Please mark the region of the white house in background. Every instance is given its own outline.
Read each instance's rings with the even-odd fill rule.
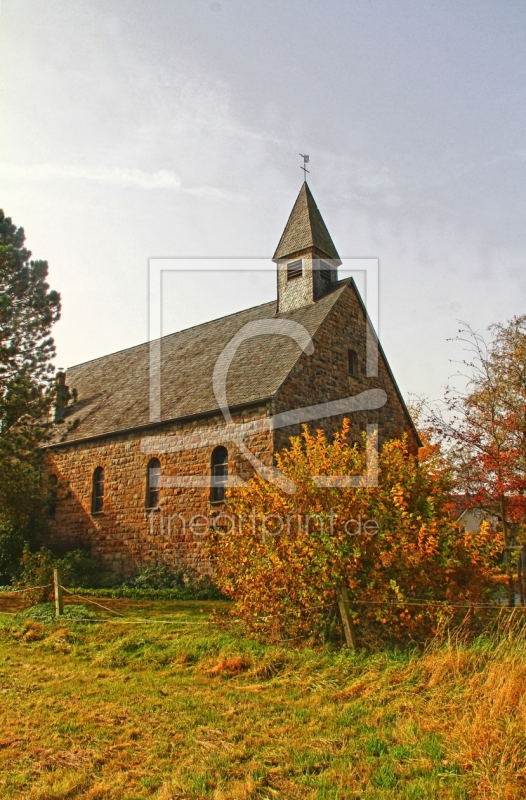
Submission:
[[[460,526],[467,532],[474,532],[478,531],[482,522],[486,521],[490,523],[491,528],[495,528],[500,521],[499,517],[491,514],[483,509],[472,507],[467,507],[462,512],[457,520]]]

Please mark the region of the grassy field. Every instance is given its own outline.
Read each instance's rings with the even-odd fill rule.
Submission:
[[[347,653],[257,644],[221,616],[222,603],[133,601],[112,599],[101,601],[126,615],[126,619],[87,623],[67,616],[55,625],[50,609],[36,608],[33,621],[22,614],[0,616],[1,769],[0,796],[4,798],[172,799],[309,798],[501,798],[508,800],[526,797],[526,645],[520,636],[501,636],[500,641],[481,640],[469,646],[451,642],[437,645],[423,653]],[[23,601],[2,596],[0,610],[20,611]],[[67,614],[85,618],[87,606],[66,607]],[[89,607],[101,619],[105,612]]]

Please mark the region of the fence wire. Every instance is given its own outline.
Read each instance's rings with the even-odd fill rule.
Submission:
[[[397,598],[389,598],[385,600],[367,600],[351,599],[351,606],[361,606],[365,605],[391,607],[395,606],[410,607],[454,609],[474,610],[492,610],[500,612],[517,612],[526,611],[526,605],[512,606],[495,603],[471,603],[467,602],[459,603],[418,598],[401,599]],[[191,621],[187,620],[144,618],[131,618],[109,607],[75,592],[62,585],[60,587],[67,595],[96,606],[119,618],[115,620],[104,617],[98,618],[94,617],[80,618],[68,617],[68,622],[83,622],[132,625],[169,625],[182,626],[186,628],[196,626],[205,626],[213,624],[210,620]],[[273,618],[298,616],[328,608],[335,608],[338,601],[334,600],[328,603],[300,609],[296,612],[289,610],[266,615],[256,616],[253,621],[263,625]],[[36,586],[31,586],[20,589],[11,589],[0,593],[0,598],[13,594],[24,594],[28,592],[53,587],[53,583]],[[0,611],[2,615],[15,616],[17,612]],[[282,641],[293,641],[304,636]]]

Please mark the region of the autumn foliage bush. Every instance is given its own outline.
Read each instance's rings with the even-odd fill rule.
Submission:
[[[278,641],[312,636],[319,639],[341,635],[337,603],[338,586],[347,586],[358,636],[383,635],[395,640],[426,640],[448,621],[470,612],[470,605],[489,599],[498,578],[497,557],[503,546],[502,537],[483,524],[477,534],[461,531],[447,509],[451,491],[450,478],[435,448],[423,448],[421,458],[412,453],[407,438],[386,442],[378,456],[378,487],[343,488],[317,485],[313,476],[365,475],[368,449],[375,446],[372,441],[352,446],[347,441],[349,426],[347,421],[331,443],[320,430],[314,435],[305,428],[276,459],[278,469],[297,486],[290,494],[256,474],[246,486],[231,492],[226,509],[218,519],[209,541],[215,564],[215,581],[221,590],[235,601],[235,612],[250,628]]]

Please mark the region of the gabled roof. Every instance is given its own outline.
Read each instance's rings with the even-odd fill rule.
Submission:
[[[340,261],[339,256],[326,226],[307,183],[304,181],[301,188],[272,260],[285,258],[301,251],[312,248],[331,259]]]
[[[219,404],[214,394],[212,379],[217,358],[236,333],[247,323],[269,319],[288,319],[301,323],[313,337],[351,280],[347,279],[332,285],[324,296],[315,303],[290,312],[278,314],[276,301],[268,303],[163,337],[161,341],[161,422],[217,411]],[[68,408],[64,423],[56,426],[55,444],[75,441],[149,426],[149,364],[150,346],[149,342],[75,366],[67,370],[67,385],[77,392],[77,402]],[[300,357],[302,352],[296,342],[284,335],[264,334],[244,341],[238,350],[228,372],[227,395],[230,408],[270,398],[275,394]],[[79,423],[68,433],[68,424],[77,419]]]

